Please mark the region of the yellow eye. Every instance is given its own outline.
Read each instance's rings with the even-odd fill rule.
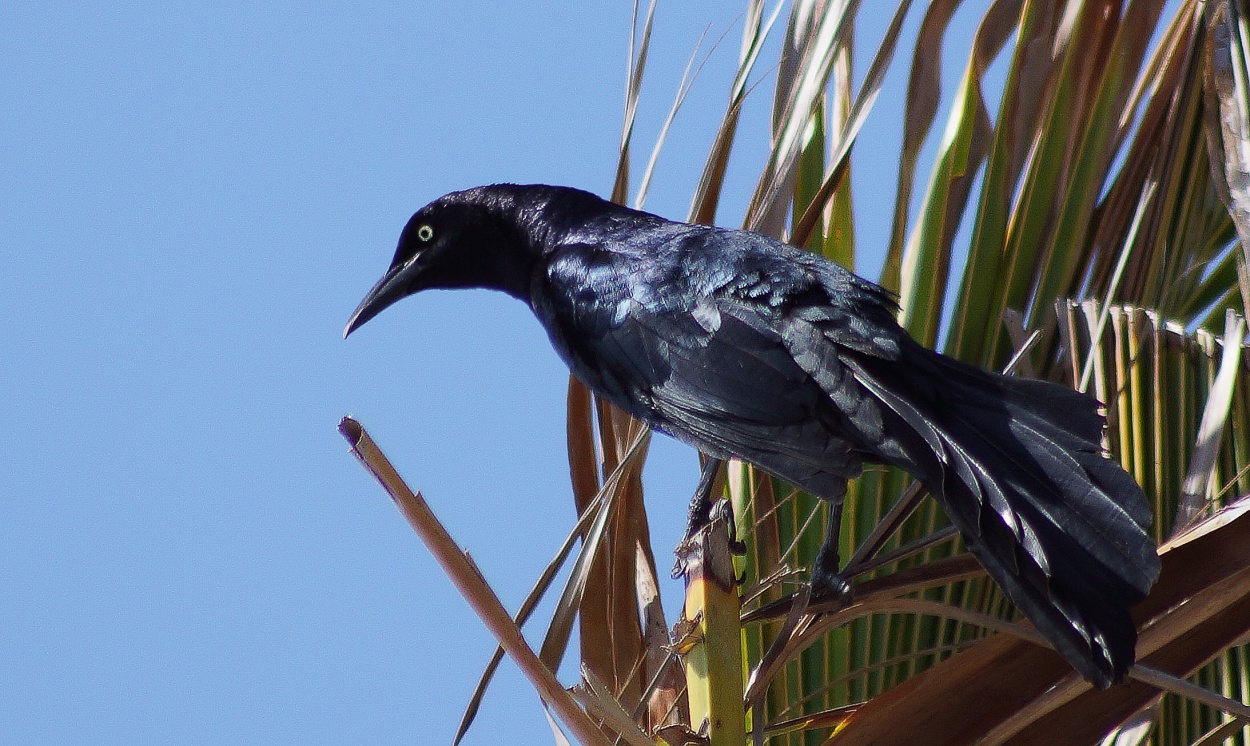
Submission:
[[[427,224],[421,224],[417,230],[417,237],[421,242],[426,243],[430,242],[433,239],[434,233],[433,227]]]

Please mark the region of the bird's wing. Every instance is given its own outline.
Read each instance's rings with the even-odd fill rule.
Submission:
[[[632,299],[622,300],[615,324],[599,326],[599,335],[581,336],[573,345],[574,371],[623,408],[652,425],[717,457],[741,457],[775,474],[831,499],[842,495],[846,480],[861,470],[860,456],[851,442],[834,436],[840,415],[825,390],[792,357],[772,317],[729,294],[694,299],[685,308],[657,310]]]

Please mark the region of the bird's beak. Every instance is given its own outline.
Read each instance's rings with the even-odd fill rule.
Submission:
[[[393,265],[374,286],[363,299],[350,318],[344,330],[344,338],[389,306],[407,295],[408,278],[409,273],[405,271],[411,266],[411,262]]]

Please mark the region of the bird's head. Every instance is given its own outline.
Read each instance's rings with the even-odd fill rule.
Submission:
[[[350,318],[344,332],[345,337],[398,300],[426,289],[437,288],[485,288],[503,291],[527,300],[534,253],[532,243],[518,215],[516,198],[499,189],[478,188],[444,196],[417,211],[405,226],[389,269],[367,294]]]

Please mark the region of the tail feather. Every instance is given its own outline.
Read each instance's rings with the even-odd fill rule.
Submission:
[[[888,363],[864,358],[849,361],[861,383],[883,404],[884,415],[903,425],[886,428],[895,438],[881,445],[878,456],[919,476],[944,506],[968,546],[1011,599],[1074,667],[1099,687],[1120,679],[1134,660],[1136,632],[1127,608],[1144,596],[1158,575],[1159,562],[1154,545],[1146,531],[1152,516],[1144,495],[1130,476],[1102,453],[1101,438],[1105,422],[1093,398],[1058,385],[988,373],[914,345],[905,345],[902,360]]]

